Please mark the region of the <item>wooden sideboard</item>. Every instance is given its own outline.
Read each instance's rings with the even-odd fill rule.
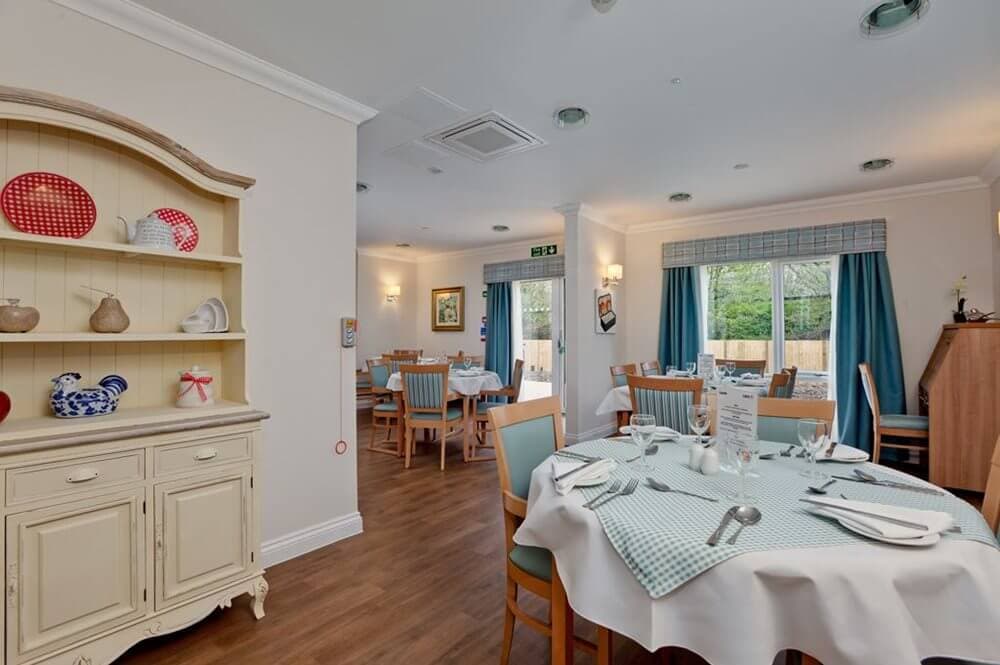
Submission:
[[[90,193],[97,210],[96,223],[81,239],[22,233],[0,214],[0,296],[19,299],[41,311],[38,327],[26,333],[0,333],[0,388],[11,396],[12,412],[0,425],[0,550],[6,598],[0,605],[0,665],[107,665],[140,640],[186,628],[244,593],[253,596],[253,612],[260,619],[268,589],[260,559],[261,422],[268,415],[250,407],[247,393],[246,332],[243,324],[244,262],[241,251],[242,199],[254,180],[213,168],[178,143],[134,121],[81,102],[32,91],[0,86],[0,185],[25,172],[46,171],[70,177]],[[65,372],[79,372],[86,387],[114,372],[129,383],[114,414],[62,420],[51,415],[49,399],[53,378]],[[192,252],[128,245],[119,216],[134,221],[160,208],[179,208],[196,222],[200,239]],[[96,305],[93,288],[115,293],[132,320],[123,333],[93,333],[88,320]],[[185,334],[178,323],[209,297],[225,301],[229,322],[227,332]],[[176,407],[179,375],[195,365],[211,373],[215,400],[193,409]]]
[[[929,474],[931,482],[945,487],[983,492],[985,488],[993,450],[1000,432],[1000,324],[992,323],[945,324],[920,381],[919,392],[921,414],[929,417],[930,452]]]

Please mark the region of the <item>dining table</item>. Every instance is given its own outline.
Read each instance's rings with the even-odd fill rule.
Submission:
[[[595,412],[596,415],[614,414],[621,412],[630,412],[632,408],[630,392],[627,385],[612,387],[599,404]],[[724,384],[756,390],[760,396],[767,397],[770,381],[770,374],[760,379],[748,380],[736,377],[726,378],[719,380],[713,378],[705,381],[704,386],[710,392],[717,390],[720,384]],[[680,373],[652,376],[648,378],[691,378],[691,375]]]
[[[800,475],[807,463],[780,443],[760,442],[760,451],[775,457],[757,462],[747,489],[762,514],[760,523],[746,527],[736,544],[705,542],[734,501],[739,479],[735,474],[704,475],[686,466],[693,437],[682,437],[678,442],[662,442],[647,460],[652,470],[642,470],[627,462],[638,450],[626,439],[605,439],[576,444],[564,450],[576,455],[615,459],[618,463],[605,484],[558,493],[553,478],[553,460],[566,461],[565,452],[546,460],[532,472],[526,517],[513,538],[518,545],[544,548],[552,552],[552,665],[572,663],[573,616],[579,616],[631,639],[651,652],[663,647],[681,647],[697,654],[713,665],[770,665],[780,652],[799,651],[805,662],[826,665],[918,664],[927,657],[947,657],[985,663],[1000,662],[1000,553],[996,537],[976,508],[950,493],[904,473],[869,463],[820,462],[819,470],[853,480],[839,480],[828,489],[831,495],[858,501],[947,512],[960,532],[943,532],[935,544],[920,547],[878,542],[817,514],[802,500],[813,481]],[[591,511],[583,503],[605,492],[612,481],[640,480],[634,493],[604,501]],[[851,472],[857,467],[886,482],[910,485],[910,489],[867,483]],[[647,478],[706,498],[653,490]]]
[[[479,368],[454,368],[449,371],[448,382],[448,391],[461,397],[463,408],[463,460],[469,462],[474,442],[470,442],[470,433],[474,433],[475,402],[482,391],[500,390],[505,386],[496,372]],[[401,374],[396,372],[390,375],[386,385],[387,389],[393,392],[395,401],[405,409],[403,397],[403,384]],[[401,425],[397,430],[398,448],[401,452],[405,444],[405,427]]]

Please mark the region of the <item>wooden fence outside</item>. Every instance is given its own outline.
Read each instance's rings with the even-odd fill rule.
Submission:
[[[804,371],[826,372],[829,368],[830,350],[828,340],[793,340],[785,342],[785,367],[795,366]],[[774,370],[772,343],[768,340],[708,340],[705,352],[714,354],[717,358],[767,360],[768,371]]]

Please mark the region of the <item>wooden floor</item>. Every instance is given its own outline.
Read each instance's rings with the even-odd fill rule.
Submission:
[[[439,472],[436,454],[418,455],[411,470],[404,472],[401,459],[361,450],[359,454],[359,500],[366,533],[269,569],[267,577],[272,588],[265,605],[267,616],[259,622],[252,618],[246,596],[187,630],[137,645],[119,661],[121,665],[269,665],[286,664],[311,665],[476,665],[499,663],[504,587],[504,559],[498,483],[494,462],[463,464],[458,437],[449,449],[446,472]],[[519,625],[514,640],[511,665],[546,665],[548,641]],[[620,640],[615,665],[652,665],[660,661],[633,644]],[[360,440],[366,443],[369,429],[361,424]],[[703,662],[693,657],[679,660],[684,665]],[[544,614],[545,603],[529,604]],[[581,653],[576,662],[589,663],[590,659]]]

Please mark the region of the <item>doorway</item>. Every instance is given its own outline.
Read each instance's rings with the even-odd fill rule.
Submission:
[[[550,279],[514,281],[513,286],[513,318],[512,325],[514,358],[524,361],[524,374],[520,397],[524,401],[555,395],[564,396],[564,346],[563,342],[564,304],[564,278]]]

